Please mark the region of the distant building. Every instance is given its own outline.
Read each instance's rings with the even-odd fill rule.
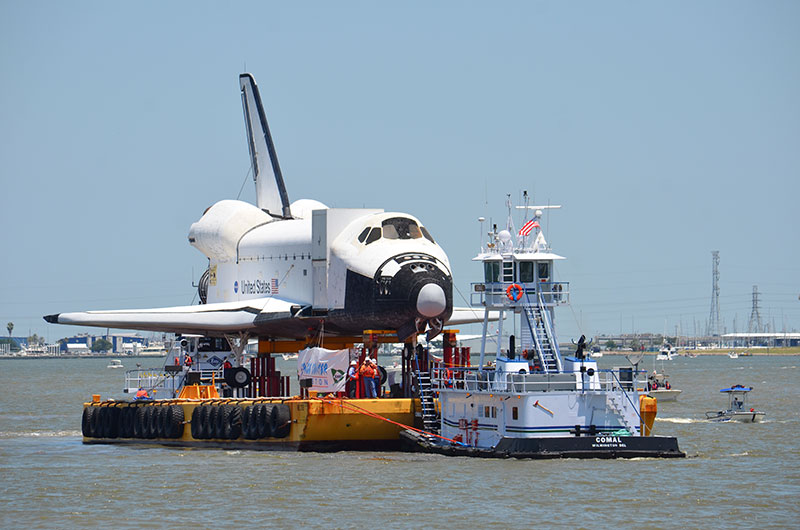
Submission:
[[[800,333],[795,332],[791,333],[728,333],[721,336],[727,342],[730,347],[783,347],[796,346],[800,345]]]

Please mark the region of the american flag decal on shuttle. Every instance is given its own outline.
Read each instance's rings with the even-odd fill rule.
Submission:
[[[273,295],[278,294],[278,281],[276,278],[272,278],[274,279],[271,279],[271,292]]]

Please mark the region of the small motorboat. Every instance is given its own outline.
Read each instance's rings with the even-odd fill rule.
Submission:
[[[648,376],[647,387],[648,390],[647,395],[650,397],[656,398],[658,402],[676,401],[682,391],[678,389],[672,388],[667,375],[664,373],[659,373],[655,370]]]
[[[706,419],[711,421],[722,422],[732,421],[746,423],[754,423],[761,422],[765,416],[765,412],[761,411],[757,411],[753,408],[747,406],[747,395],[754,388],[736,384],[729,388],[722,389],[719,391],[728,394],[729,398],[729,409],[721,411],[712,411],[706,412]]]
[[[662,360],[660,361],[668,360],[672,360],[678,354],[677,349],[672,347],[669,343],[663,345],[656,357],[656,360]]]
[[[729,358],[734,359],[738,359],[739,355],[734,351],[730,351],[728,354]]]
[[[112,369],[121,369],[125,367],[123,365],[120,359],[112,359],[107,367],[107,368]]]

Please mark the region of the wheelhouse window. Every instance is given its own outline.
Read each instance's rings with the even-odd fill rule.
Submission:
[[[529,283],[534,282],[534,269],[533,262],[519,262],[519,276],[520,282],[525,283]]]
[[[538,265],[538,276],[540,280],[545,279],[549,279],[550,276],[549,271],[549,263],[545,262],[539,262]]]
[[[484,263],[485,282],[490,283],[499,282],[500,272],[500,262],[494,261],[488,261]]]
[[[394,218],[387,219],[382,222],[383,234],[384,238],[389,239],[417,239],[423,237],[419,227],[415,221],[408,218],[396,217]]]

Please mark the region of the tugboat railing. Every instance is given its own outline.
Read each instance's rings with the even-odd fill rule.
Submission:
[[[494,308],[513,308],[518,304],[510,300],[507,295],[507,289],[515,282],[472,282],[471,287],[471,297],[470,302],[472,306],[486,306]],[[569,282],[541,282],[539,283],[518,283],[524,289],[524,294],[534,296],[541,293],[543,301],[543,305],[547,307],[568,304],[570,295],[569,288]]]
[[[224,380],[224,369],[221,367],[217,369],[190,370],[174,371],[160,369],[146,369],[128,370],[125,374],[125,384],[124,391],[131,393],[135,393],[138,388],[143,388],[149,392],[156,391],[156,397],[160,397],[157,391],[162,390],[170,391],[172,393],[177,393],[183,385],[189,373],[195,374],[199,374],[199,381],[205,384],[210,384],[212,380],[218,384]]]
[[[597,370],[598,380],[585,382],[578,372],[563,371],[558,373],[530,373],[498,372],[491,370],[480,370],[476,367],[448,367],[441,363],[432,363],[431,372],[431,382],[435,390],[458,390],[466,392],[473,392],[523,394],[538,392],[574,391],[599,392],[622,391],[626,395],[629,402],[634,405],[627,393],[635,388],[642,388],[645,382],[646,371],[633,372],[626,370],[626,374],[633,374],[633,381],[622,381],[618,376],[618,370]]]

